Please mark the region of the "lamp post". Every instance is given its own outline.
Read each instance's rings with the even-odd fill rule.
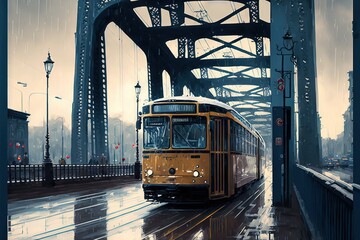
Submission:
[[[28,113],[30,113],[30,109],[31,105],[30,104],[31,96],[39,94],[40,95],[41,94],[42,95],[46,95],[46,93],[40,92],[32,92],[34,93],[30,93],[28,97]]]
[[[64,159],[64,118],[62,117],[58,117],[57,119],[61,118],[60,119],[62,120],[61,137],[61,147],[62,149],[61,154],[61,158]]]
[[[21,90],[17,89],[21,94],[21,112],[23,112],[23,92]],[[26,86],[27,88],[27,83],[21,82],[17,82],[17,84],[18,84],[25,88]]]
[[[51,59],[50,52],[48,53],[48,57],[44,63],[44,67],[45,69],[47,82],[46,83],[46,134],[45,141],[46,139],[45,150],[45,155],[43,163],[44,167],[44,171],[45,173],[43,185],[48,186],[54,186],[53,173],[53,166],[52,162],[50,158],[49,149],[50,148],[49,143],[49,121],[48,123],[49,110],[48,112],[49,107],[48,100],[49,76],[53,67],[54,62]]]
[[[119,124],[117,126],[115,122],[114,124],[114,157],[113,162],[115,166],[116,162],[116,150],[117,150],[119,146],[116,143],[116,137],[117,139],[116,131],[116,127],[119,126],[120,128],[121,124],[121,121],[118,119],[116,119]],[[123,141],[121,144],[123,145]],[[121,163],[121,161],[118,162]]]
[[[58,119],[61,118],[62,120],[62,127],[61,131],[62,141],[62,147],[61,158],[64,159],[64,128],[63,130],[64,124],[64,118],[62,117],[58,117]],[[62,97],[58,96],[56,96],[53,98],[60,100],[62,100]]]
[[[277,82],[277,89],[282,92],[282,97],[281,116],[277,117],[276,122],[276,126],[281,128],[282,135],[282,139],[280,138],[275,139],[275,145],[283,146],[281,155],[283,168],[282,199],[282,203],[287,206],[290,204],[290,185],[289,152],[289,142],[291,135],[291,127],[288,125],[291,124],[291,112],[290,107],[286,107],[286,99],[291,97],[292,86],[290,76],[286,82],[287,76],[291,75],[291,71],[284,71],[284,56],[291,56],[290,59],[295,66],[296,60],[293,49],[295,43],[292,36],[288,30],[283,37],[283,45],[281,48],[277,47],[278,55],[281,55],[281,70],[276,72],[280,72],[281,77]]]
[[[137,123],[136,126],[136,154],[135,171],[135,179],[140,179],[140,169],[139,152],[139,132],[138,134],[139,128]],[[139,98],[141,90],[141,87],[138,81],[136,85],[135,84],[136,102],[136,123],[138,122],[139,114]]]

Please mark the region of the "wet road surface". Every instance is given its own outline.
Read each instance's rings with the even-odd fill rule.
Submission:
[[[135,182],[119,184],[116,188],[95,192],[87,193],[73,193],[44,197],[9,202],[8,210],[9,226],[8,233],[9,239],[122,239],[128,240],[133,239],[308,239],[298,212],[288,208],[275,208],[271,206],[272,190],[271,174],[269,171],[262,180],[257,182],[249,189],[226,201],[218,201],[210,204],[194,205],[178,205],[146,202],[143,198],[143,194],[140,182]]]

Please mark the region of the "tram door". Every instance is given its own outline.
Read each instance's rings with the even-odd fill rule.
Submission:
[[[211,130],[211,194],[213,197],[222,196],[228,192],[227,188],[228,182],[228,123],[228,119],[215,118],[211,118],[211,124],[210,122]]]

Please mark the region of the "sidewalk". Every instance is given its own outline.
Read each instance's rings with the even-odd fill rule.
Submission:
[[[98,180],[85,182],[80,182],[64,183],[58,184],[53,187],[45,187],[40,184],[42,183],[32,184],[13,184],[8,187],[8,202],[20,200],[23,200],[42,197],[71,193],[88,193],[99,192],[99,190],[102,190],[119,187],[123,183],[136,182],[136,181],[140,182],[140,180],[135,180],[133,176],[123,176],[125,177],[120,177],[109,179]]]

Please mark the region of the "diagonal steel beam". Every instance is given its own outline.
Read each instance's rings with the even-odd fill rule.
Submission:
[[[270,57],[268,56],[263,56],[265,57],[251,58],[236,58],[214,59],[206,59],[202,60],[194,58],[195,59],[176,59],[176,64],[183,66],[185,69],[189,70],[197,68],[205,67],[222,66],[220,67],[241,66],[250,66],[255,68],[261,64],[266,67],[270,67]]]
[[[262,87],[268,87],[270,82],[270,78],[258,78],[252,77],[254,78],[242,77],[235,77],[233,78],[215,78],[201,79],[197,79],[200,81],[206,83],[210,83],[211,87],[220,87],[226,85],[254,85]]]
[[[189,26],[164,26],[160,28],[148,28],[150,34],[157,37],[163,41],[167,41],[187,36],[188,36],[190,31],[193,39],[196,40],[202,38],[206,38],[218,35],[224,36],[239,35],[245,36],[250,38],[257,37],[270,37],[270,23],[261,20],[257,23],[249,23],[227,24],[223,24],[211,23],[198,26],[191,25]]]

